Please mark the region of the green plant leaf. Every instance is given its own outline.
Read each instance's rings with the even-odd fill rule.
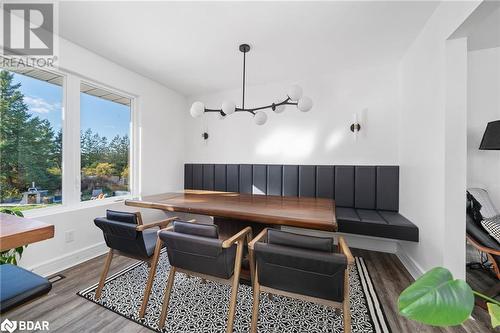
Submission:
[[[400,314],[410,319],[426,324],[436,326],[449,326],[458,325],[465,321],[470,316],[474,306],[474,296],[472,290],[466,282],[462,280],[454,280],[452,274],[446,269],[442,267],[435,267],[423,275],[401,293],[398,300],[398,307]]]
[[[491,320],[491,324],[493,328],[500,326],[500,306],[496,304],[490,303],[488,301],[487,305],[489,314],[490,314]]]

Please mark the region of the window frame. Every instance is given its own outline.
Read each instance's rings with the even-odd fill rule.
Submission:
[[[39,68],[42,70],[62,76],[63,97],[61,102],[62,106],[62,131],[63,135],[62,152],[62,205],[22,211],[26,217],[39,217],[88,208],[113,204],[140,195],[140,142],[141,130],[139,124],[139,96],[63,69],[53,69]],[[98,200],[81,201],[81,160],[80,137],[80,86],[82,82],[89,85],[106,90],[110,92],[130,99],[130,126],[129,171],[129,195],[116,196]]]
[[[134,179],[135,177],[134,172],[136,168],[132,161],[135,156],[135,139],[134,123],[135,125],[134,113],[135,97],[127,93],[125,93],[117,89],[99,84],[87,79],[79,79],[79,98],[78,96],[79,103],[78,110],[79,118],[78,120],[80,126],[81,113],[80,105],[81,107],[80,94],[81,94],[80,87],[82,83],[98,89],[102,89],[125,98],[130,99],[130,113],[129,136],[129,152],[128,156],[129,162],[129,190],[130,194],[112,197],[96,200],[94,201],[113,203],[113,202],[122,201],[133,197],[136,192],[134,190]],[[78,127],[78,151],[79,155],[78,162],[78,173],[79,177],[78,186],[78,199],[80,204],[85,204],[87,202],[93,202],[90,200],[82,201],[80,197],[81,191],[81,157],[80,136],[81,126]],[[88,206],[96,206],[94,204]],[[63,201],[64,199],[64,193],[63,195]]]

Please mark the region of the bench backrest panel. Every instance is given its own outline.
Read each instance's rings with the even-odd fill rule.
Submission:
[[[346,207],[362,209],[370,209],[398,211],[399,207],[399,166],[309,165],[228,164],[185,164],[184,173],[184,189],[227,191],[253,194],[334,198],[338,207]]]

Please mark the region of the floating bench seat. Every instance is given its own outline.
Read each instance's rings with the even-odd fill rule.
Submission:
[[[254,164],[185,164],[184,177],[184,188],[186,189],[236,192],[250,194],[327,198],[336,200],[336,212],[339,232],[418,242],[419,238],[418,227],[399,213],[399,166],[309,165],[276,165]]]
[[[16,307],[48,293],[52,289],[52,284],[47,279],[20,267],[10,264],[0,265],[0,313],[3,313]]]
[[[402,215],[396,212],[359,209],[338,207],[337,212],[338,232],[364,235],[401,240],[418,242],[419,236],[417,227]]]

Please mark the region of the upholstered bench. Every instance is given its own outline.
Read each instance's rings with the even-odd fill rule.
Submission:
[[[336,204],[336,215],[339,232],[371,236],[399,240],[419,242],[419,236],[418,227],[399,213],[399,166],[311,165],[220,164],[185,164],[184,177],[185,189],[225,191],[253,194],[308,197],[317,197],[334,199]]]
[[[48,293],[52,289],[52,284],[47,279],[20,267],[10,264],[0,265],[0,313],[3,313],[25,303]]]

